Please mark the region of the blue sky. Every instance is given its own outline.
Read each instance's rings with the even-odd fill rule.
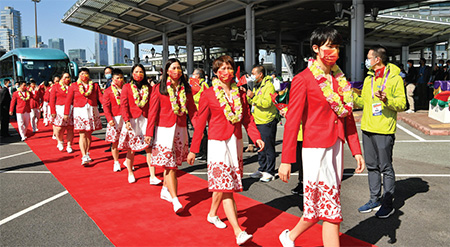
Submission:
[[[42,36],[42,41],[46,44],[48,44],[48,39],[53,38],[64,38],[65,52],[67,53],[69,49],[86,49],[86,53],[87,59],[93,56],[89,49],[95,54],[94,32],[83,29],[62,23],[61,21],[66,11],[70,9],[76,2],[78,0],[41,0],[41,2],[37,4],[38,26],[38,35]],[[34,3],[30,0],[0,0],[0,7],[2,10],[6,6],[10,6],[21,12],[22,22],[22,36],[35,36],[34,13]],[[112,63],[112,46],[111,38],[109,38],[108,46],[109,52],[109,59]],[[134,49],[132,43],[125,41],[125,47],[131,49],[131,55],[134,56]],[[140,48],[151,49],[152,45],[141,45]],[[161,46],[154,46],[157,51],[161,50]]]

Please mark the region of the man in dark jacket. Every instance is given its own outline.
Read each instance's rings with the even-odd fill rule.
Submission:
[[[1,110],[0,114],[1,122],[1,136],[4,137],[8,137],[10,136],[9,131],[9,122],[10,118],[9,111],[11,100],[10,85],[11,83],[9,79],[5,79],[4,82],[4,86],[0,91],[0,100]]]
[[[408,60],[407,63],[407,74],[405,78],[406,92],[407,100],[409,105],[409,109],[405,112],[408,113],[414,113],[415,111],[414,93],[416,86],[417,77],[418,71],[417,73],[417,68],[414,67],[414,61],[412,60]]]

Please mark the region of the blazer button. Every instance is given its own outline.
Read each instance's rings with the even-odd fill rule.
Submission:
[[[334,122],[336,125],[338,121],[336,120]]]

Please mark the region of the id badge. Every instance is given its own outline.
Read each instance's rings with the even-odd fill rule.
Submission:
[[[380,102],[375,102],[377,103],[373,103],[372,106],[372,112],[373,116],[380,116],[382,113],[382,103]]]
[[[251,107],[251,113],[254,113],[255,106],[253,104]]]

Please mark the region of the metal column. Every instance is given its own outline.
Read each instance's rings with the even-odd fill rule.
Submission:
[[[362,81],[364,76],[364,61],[365,57],[364,50],[364,7],[363,0],[353,0],[353,6],[354,10],[351,21],[351,60],[352,64],[351,69],[351,75],[352,81]]]
[[[186,35],[187,39],[187,48],[187,74],[189,75],[193,73],[194,67],[194,54],[193,35],[193,29],[191,24],[190,23],[187,27],[186,31],[187,31]]]
[[[432,44],[431,51],[432,55],[431,53],[431,67],[434,68],[434,66],[437,62],[436,51],[436,44]]]
[[[164,32],[162,35],[162,42],[163,46],[162,55],[163,60],[162,61],[162,66],[161,66],[164,70],[166,62],[168,61],[169,53],[169,48],[168,37],[167,33]]]
[[[409,46],[402,46],[401,62],[404,66],[405,69],[406,67],[406,65],[409,58]]]
[[[140,63],[139,52],[139,43],[134,43],[134,64],[138,64]]]
[[[281,31],[277,31],[276,35],[276,50],[275,54],[276,58],[275,65],[276,63],[276,73],[278,77],[278,74],[282,74],[282,40]],[[288,64],[287,66],[289,66]]]
[[[245,69],[249,74],[251,71],[255,54],[252,47],[253,43],[252,36],[253,38],[252,31],[252,8],[253,4],[250,4],[246,6],[246,21],[245,42]]]

